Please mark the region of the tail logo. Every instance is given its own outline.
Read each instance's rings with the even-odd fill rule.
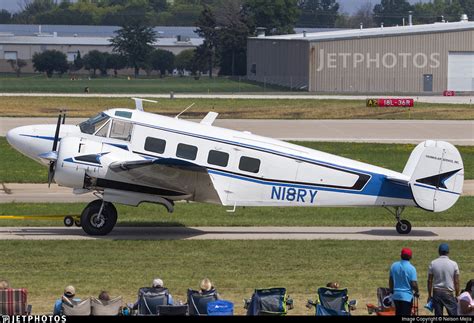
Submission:
[[[458,172],[462,170],[463,169],[457,169],[459,170],[448,171],[450,172],[443,173],[436,175],[419,179],[416,180],[416,182],[425,184],[439,188],[447,189],[445,182],[454,175]]]

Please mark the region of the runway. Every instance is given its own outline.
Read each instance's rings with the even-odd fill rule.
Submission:
[[[284,93],[268,92],[266,93],[243,93],[221,94],[181,93],[173,93],[174,98],[209,99],[287,99],[330,100],[365,100],[368,98],[377,98],[381,95],[328,95],[312,94],[308,92],[301,92],[297,94],[293,93]],[[0,93],[0,97],[5,96],[52,97],[85,97],[108,98],[118,98],[122,97],[129,98],[133,97],[148,98],[170,98],[170,94],[153,94],[145,93],[141,94],[133,93],[110,94],[102,93]],[[426,96],[406,95],[404,96],[388,96],[391,98],[413,98],[415,102],[453,104],[474,104],[474,96]]]
[[[406,143],[417,144],[428,139],[444,140],[456,145],[474,145],[474,121],[451,120],[447,121],[437,120],[284,120],[216,119],[215,126],[242,131],[248,131],[258,135],[285,140],[293,140],[343,142],[394,143]],[[0,136],[5,136],[8,130],[19,126],[37,124],[56,124],[57,118],[7,118],[0,118]],[[67,118],[66,124],[77,124],[86,119],[83,118]]]
[[[400,235],[392,227],[116,227],[109,235],[99,237],[86,235],[81,228],[73,227],[0,227],[0,240],[375,240],[399,240],[404,241],[441,240],[445,241],[452,240],[474,240],[474,230],[470,227],[424,227],[414,228],[409,235]]]
[[[60,187],[56,184],[52,184],[49,189],[47,184],[29,184],[7,183],[0,183],[0,204],[3,203],[72,203],[70,202],[86,203],[98,198],[96,198],[92,193],[89,193],[78,195],[73,194],[71,188],[64,187]],[[465,180],[463,191],[463,196],[474,196],[474,180]]]

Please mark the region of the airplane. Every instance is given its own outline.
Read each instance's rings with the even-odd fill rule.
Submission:
[[[464,177],[464,167],[460,153],[452,144],[443,141],[429,140],[419,143],[412,152],[402,173],[278,140],[212,125],[219,114],[210,111],[200,122],[189,121],[174,117],[170,117],[146,112],[143,108],[144,99],[135,98],[135,109],[114,108],[104,111],[77,125],[64,124],[66,113],[60,113],[56,125],[33,125],[14,128],[7,133],[7,141],[21,153],[49,167],[48,183],[55,181],[58,185],[72,188],[75,195],[93,191],[98,199],[91,202],[82,211],[78,225],[89,235],[105,235],[111,232],[117,221],[117,212],[114,203],[136,206],[144,202],[160,204],[173,213],[175,201],[183,200],[216,204],[231,207],[233,212],[239,206],[361,207],[374,206],[387,208],[395,217],[397,233],[408,234],[411,230],[411,222],[400,217],[406,207],[416,207],[433,212],[445,211],[455,204],[462,192]]]

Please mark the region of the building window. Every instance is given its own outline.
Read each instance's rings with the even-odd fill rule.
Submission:
[[[259,172],[260,164],[260,160],[258,159],[253,158],[244,156],[242,156],[239,163],[239,169],[245,171],[254,173],[258,173]]]
[[[119,120],[113,120],[109,138],[116,139],[130,141],[131,138],[131,134],[133,126],[132,123]]]
[[[4,54],[4,59],[7,60],[15,60],[16,62],[17,58],[18,60],[17,53],[16,51],[5,51]]]
[[[212,149],[209,153],[207,163],[208,161],[208,164],[220,166],[225,167],[228,165],[229,155],[229,154],[224,152],[213,150]]]
[[[77,54],[79,52],[75,51],[77,52],[68,52],[67,55],[67,61],[70,62],[74,62],[75,58],[76,60]]]
[[[166,145],[166,141],[161,139],[151,137],[147,137],[145,141],[145,144],[144,149],[147,151],[155,152],[156,153],[163,154],[165,150]]]
[[[191,160],[195,160],[197,155],[197,150],[199,149],[195,146],[184,144],[178,144],[177,150],[176,152],[176,156],[180,158]]]

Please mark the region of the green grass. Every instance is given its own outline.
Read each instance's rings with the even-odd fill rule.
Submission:
[[[365,162],[400,172],[402,171],[407,161],[409,156],[415,145],[405,144],[388,144],[344,143],[310,142],[294,142],[300,145],[349,158]],[[22,155],[12,148],[7,142],[5,138],[0,137],[0,183],[45,183],[47,180],[47,168],[36,162]],[[458,146],[465,164],[465,179],[474,179],[474,146]]]
[[[382,208],[292,208],[258,207],[238,207],[235,213],[227,213],[225,207],[198,203],[177,203],[173,214],[168,214],[162,206],[144,203],[138,207],[116,205],[119,215],[118,226],[261,226],[383,226],[394,227],[395,219],[390,213]],[[414,228],[426,226],[474,226],[474,219],[472,211],[474,207],[474,197],[461,197],[453,207],[443,213],[430,213],[417,208],[407,208],[402,217],[408,219],[412,224]],[[1,204],[0,215],[80,215],[86,203],[7,203]],[[18,220],[0,219],[0,225],[4,227],[9,226],[62,226],[62,217],[57,220]]]
[[[158,99],[158,104],[145,103],[145,111],[171,116],[175,116],[186,107],[194,103],[196,104],[181,117],[186,118],[203,118],[209,110],[219,113],[219,118],[227,119],[231,118],[240,119],[378,119],[453,120],[474,120],[474,106],[459,104],[444,104],[416,103],[415,107],[409,110],[404,108],[366,108],[364,100],[343,100],[283,99]],[[134,106],[132,101],[128,98],[60,97],[27,97],[10,96],[1,98],[0,115],[5,116],[23,116],[27,117],[56,116],[59,110],[66,109],[69,117],[89,117],[112,107],[121,108],[129,108]]]
[[[349,290],[349,296],[358,300],[359,304],[356,314],[367,314],[365,303],[376,302],[376,288],[388,285],[388,273],[391,263],[399,259],[399,253],[402,247],[411,247],[414,254],[412,262],[417,269],[421,294],[420,303],[420,313],[427,314],[422,308],[427,296],[426,290],[427,268],[430,261],[437,257],[438,241],[232,241],[98,241],[0,241],[2,253],[2,277],[9,279],[13,286],[29,288],[29,303],[33,305],[33,314],[51,313],[55,298],[60,296],[65,286],[71,284],[75,285],[78,297],[97,296],[102,289],[108,290],[113,296],[122,295],[127,303],[135,301],[137,288],[149,285],[154,277],[161,277],[175,299],[185,301],[186,288],[198,288],[199,280],[208,276],[214,283],[223,298],[235,302],[235,314],[244,314],[242,299],[250,297],[254,288],[285,287],[295,302],[295,309],[289,314],[314,315],[314,311],[304,308],[307,298],[315,299],[316,289],[330,281],[337,281]],[[473,266],[474,260],[471,242],[465,241],[450,241],[451,256],[460,266],[462,287],[474,274]]]
[[[220,77],[215,77],[211,79],[208,77],[201,77],[198,81],[191,77],[176,77],[127,79],[127,77],[123,77],[116,78],[112,77],[88,79],[86,75],[81,75],[79,80],[71,80],[68,76],[48,78],[42,75],[32,75],[18,78],[14,76],[6,76],[0,77],[0,92],[26,92],[33,93],[37,92],[58,93],[84,93],[85,87],[89,87],[90,93],[134,93],[147,94],[168,93],[172,91],[176,93],[207,93],[252,92],[275,91],[280,88],[273,86],[263,86],[243,81],[235,81],[228,78]]]

